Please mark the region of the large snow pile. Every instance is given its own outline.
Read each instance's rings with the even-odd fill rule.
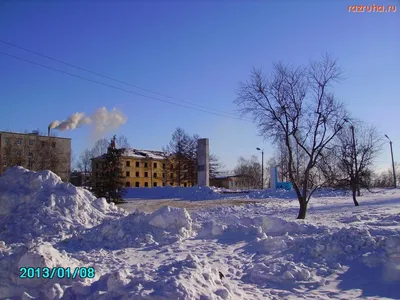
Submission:
[[[192,200],[213,200],[222,198],[223,196],[211,187],[172,187],[167,187],[145,188],[127,188],[124,198],[129,199],[169,199]]]
[[[111,299],[106,295],[112,295],[114,299],[133,299],[202,299],[247,299],[242,297],[242,293],[234,288],[229,282],[225,281],[220,277],[218,269],[213,267],[208,259],[201,259],[197,256],[189,253],[186,257],[167,263],[148,273],[138,265],[134,266],[131,271],[123,270],[119,270],[106,274],[88,288],[84,289],[77,289],[73,287],[66,289],[65,293],[66,299],[85,299],[89,300],[106,299]]]
[[[60,177],[50,171],[33,172],[20,167],[8,168],[0,178],[0,228],[2,228],[0,239],[8,243],[28,241],[39,236],[45,239],[59,235],[63,235],[71,233],[82,228],[87,228],[100,224],[104,219],[123,216],[127,213],[113,204],[108,204],[104,198],[96,199],[89,191],[61,181]]]
[[[74,250],[111,249],[119,249],[149,245],[157,246],[172,243],[191,236],[192,234],[192,220],[186,209],[165,206],[150,214],[136,212],[125,217],[115,220],[109,220],[104,222],[100,225],[62,242],[69,251]]]

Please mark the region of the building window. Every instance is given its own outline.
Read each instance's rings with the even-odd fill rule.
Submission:
[[[148,182],[145,182],[144,185],[146,187],[148,187]]]
[[[29,157],[33,157],[33,152],[29,152],[28,155]]]
[[[130,187],[130,182],[126,182],[126,187]]]
[[[145,172],[144,175],[144,177],[148,177],[148,172]]]
[[[170,170],[173,171],[173,165],[171,163]]]
[[[100,168],[99,167],[99,164],[97,162],[96,164],[96,169]]]
[[[173,186],[173,182],[170,182],[170,186]]]
[[[154,182],[153,185],[153,187],[157,187],[157,182]]]
[[[126,166],[129,167],[130,167],[130,161],[126,161]]]
[[[33,140],[29,140],[29,145],[33,145]]]
[[[136,182],[135,185],[136,187],[140,187],[140,183],[138,182]]]
[[[55,148],[56,148],[56,142],[52,142],[52,147]]]
[[[157,173],[154,173],[153,176],[155,178],[157,178]]]
[[[22,145],[22,139],[18,139],[17,142],[18,145]]]
[[[136,165],[137,168],[140,167],[140,164],[137,160]]]
[[[22,154],[22,152],[20,151],[18,151],[16,152],[17,156],[21,156]]]
[[[146,168],[148,168],[148,163],[146,161],[144,164],[145,169]]]
[[[126,177],[130,177],[130,171],[126,171]]]
[[[43,147],[45,147],[45,142],[43,140],[41,143],[42,148]]]
[[[162,178],[165,178],[165,173],[162,173]]]
[[[135,175],[136,177],[140,177],[139,174],[139,172],[136,172]]]
[[[187,183],[184,183],[184,187],[187,187]]]
[[[165,186],[165,182],[164,183],[163,181],[162,186]]]
[[[157,168],[157,163],[153,163],[153,168]]]
[[[9,144],[9,138],[5,138],[5,144]]]
[[[166,164],[164,162],[163,164],[163,169],[167,168],[166,167]]]

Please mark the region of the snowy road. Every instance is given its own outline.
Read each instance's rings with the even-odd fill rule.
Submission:
[[[205,208],[210,208],[218,206],[223,206],[236,205],[240,206],[252,203],[258,203],[262,201],[260,200],[236,199],[204,200],[206,201],[188,201],[177,199],[135,199],[133,200],[129,199],[125,199],[129,202],[118,205],[120,207],[128,211],[129,212],[133,212],[137,209],[142,212],[150,213],[164,206],[169,206],[173,207],[184,208],[191,212],[194,211]]]

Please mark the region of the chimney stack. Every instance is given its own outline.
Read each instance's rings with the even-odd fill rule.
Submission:
[[[48,128],[48,136],[50,136],[50,130],[51,130],[49,125]]]

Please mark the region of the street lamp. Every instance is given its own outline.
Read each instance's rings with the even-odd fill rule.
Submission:
[[[264,150],[263,150],[258,147],[257,146],[256,150],[261,151],[262,155],[262,177],[261,188],[264,189]]]
[[[385,134],[385,137],[389,140],[390,144],[391,156],[392,161],[393,175],[394,185],[395,189],[397,187],[397,183],[395,170],[395,166],[394,162],[392,146],[392,142],[388,136],[388,135]]]

